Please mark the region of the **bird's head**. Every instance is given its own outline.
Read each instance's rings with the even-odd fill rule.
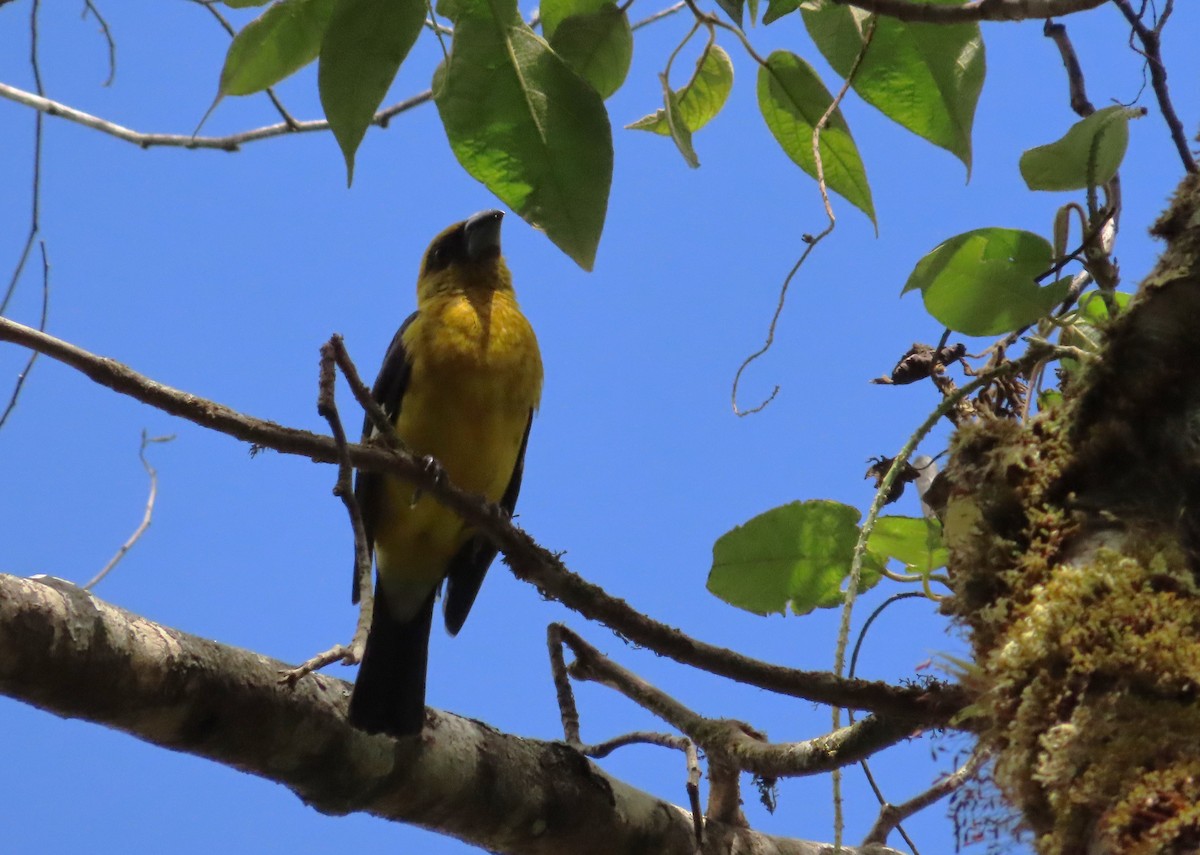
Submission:
[[[445,229],[432,241],[423,258],[418,281],[418,296],[421,301],[441,294],[477,289],[512,290],[511,277],[501,253],[500,233],[503,211],[487,209]]]

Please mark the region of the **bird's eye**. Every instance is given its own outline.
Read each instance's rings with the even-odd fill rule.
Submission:
[[[446,267],[448,263],[448,253],[445,246],[439,245],[430,250],[427,268],[431,271],[439,270]]]

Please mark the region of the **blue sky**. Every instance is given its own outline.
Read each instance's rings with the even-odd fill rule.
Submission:
[[[1072,122],[1059,56],[1037,23],[985,26],[989,74],[978,109],[971,183],[958,160],[910,135],[852,96],[844,109],[870,175],[881,230],[836,197],[839,225],[794,282],[773,350],[744,374],[741,403],[752,406],[778,382],[782,392],[763,413],[739,420],[730,410],[730,381],[741,359],[760,346],[784,275],[803,248],[801,236],[825,225],[815,184],[780,152],[756,111],[753,66],[724,33],[738,75],[728,108],[694,139],[703,168],[690,171],[666,138],[619,129],[660,104],[659,70],[689,24],[682,14],[639,32],[628,82],[608,103],[617,149],[608,218],[594,273],[584,273],[515,215],[505,220],[504,244],[522,304],[538,333],[546,366],[546,391],[530,442],[518,522],[573,569],[645,612],[707,640],[800,668],[831,667],[836,616],[762,618],[733,610],[704,591],[714,539],[759,512],[794,499],[829,498],[866,508],[872,493],[862,477],[869,456],[895,452],[936,402],[932,388],[869,386],[915,341],[934,341],[941,331],[914,295],[898,296],[912,265],[943,238],[996,224],[1045,233],[1067,195],[1026,192],[1016,168],[1022,150],[1057,138]],[[368,132],[348,191],[341,156],[328,133],[256,142],[239,153],[140,148],[54,118],[45,120],[42,226],[52,265],[49,331],[164,382],[285,424],[323,431],[315,409],[317,347],[340,331],[364,375],[372,375],[395,328],[411,309],[419,253],[441,227],[497,202],[455,163],[431,104]],[[268,452],[251,459],[246,446],[114,395],[50,360],[40,360],[0,441],[2,572],[89,579],[140,520],[148,485],[137,456],[140,431],[177,437],[149,452],[161,480],[153,527],[96,592],[100,597],[170,626],[295,662],[350,636],[356,614],[347,599],[352,547],[330,468]],[[437,854],[475,851],[457,841],[368,817],[324,818],[279,785],[0,698],[0,728],[9,735],[0,769],[0,835],[12,852],[330,852],[386,847]],[[460,637],[433,636],[428,703],[521,735],[552,739],[562,735],[545,654],[545,625],[562,619],[603,650],[706,715],[746,718],[777,741],[816,737],[829,726],[826,709],[724,682],[635,649],[541,597],[496,564]],[[43,3],[40,52],[47,96],[142,131],[190,132],[211,103],[228,38],[197,4],[140,1],[101,4],[118,44],[116,82],[105,89],[106,46],[79,4]],[[1144,232],[1181,176],[1180,165],[1147,90],[1140,95],[1153,114],[1133,124],[1124,177],[1124,229],[1116,250],[1128,287],[1150,266],[1156,249]],[[931,657],[964,648],[930,602],[898,603],[872,628],[860,673],[894,681],[927,672]],[[1137,98],[1143,77],[1118,12],[1108,7],[1068,20],[1096,106]],[[0,269],[9,270],[27,230],[33,113],[0,100]],[[753,826],[779,834],[829,840],[832,818],[827,777],[784,782],[774,816],[758,807],[748,781],[744,793]],[[891,750],[874,763],[888,797],[900,802],[949,769],[961,739],[922,740]],[[1179,3],[1163,46],[1180,115],[1193,132],[1200,114],[1200,57],[1186,45],[1200,26],[1200,9]],[[630,748],[602,762],[615,776],[682,804],[683,760],[659,748]],[[585,738],[593,742],[656,722],[605,688],[577,686]],[[28,0],[0,7],[0,80],[29,90]],[[788,46],[834,81],[795,16],[749,33],[760,53]],[[263,96],[222,102],[203,130],[223,134],[278,120]],[[425,89],[440,49],[427,33],[403,67],[388,102]],[[847,771],[848,842],[860,841],[877,811],[857,769]],[[941,805],[907,824],[924,853],[951,851],[952,832]],[[311,67],[278,90],[296,117],[319,116]],[[34,324],[41,298],[36,265],[25,276],[8,315]],[[4,399],[25,353],[0,347]],[[865,597],[855,625],[894,587]],[[659,8],[634,4],[635,20]],[[690,69],[697,42],[676,67]]]

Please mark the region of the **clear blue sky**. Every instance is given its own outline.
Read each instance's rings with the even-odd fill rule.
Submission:
[[[594,273],[584,273],[514,215],[505,220],[504,241],[522,304],[538,332],[546,365],[546,394],[530,441],[519,523],[578,572],[645,612],[707,640],[800,668],[831,666],[835,615],[761,618],[733,610],[704,591],[714,538],[761,511],[795,499],[830,498],[866,508],[872,493],[862,477],[869,456],[894,453],[937,401],[931,388],[870,386],[912,343],[941,333],[914,295],[898,297],[914,261],[947,236],[991,224],[1048,232],[1061,195],[1027,193],[1015,168],[1022,150],[1057,138],[1073,121],[1058,55],[1037,24],[986,26],[989,74],[978,110],[972,181],[954,158],[906,133],[851,96],[845,110],[871,177],[881,232],[838,198],[839,226],[795,281],[773,350],[745,373],[742,402],[753,405],[778,382],[781,394],[762,414],[739,420],[729,409],[730,381],[739,362],[761,344],[782,278],[803,247],[800,236],[825,225],[815,185],[781,153],[756,112],[753,67],[725,33],[738,75],[729,107],[694,140],[703,168],[689,171],[667,139],[619,128],[659,106],[658,71],[688,23],[682,15],[639,32],[628,82],[609,102],[617,144],[610,213]],[[413,307],[416,264],[429,238],[447,224],[497,202],[454,162],[431,104],[367,133],[350,191],[334,140],[326,133],[258,142],[237,153],[139,148],[58,119],[46,119],[42,226],[52,265],[49,331],[167,383],[286,424],[323,431],[315,410],[317,347],[338,330],[365,374],[372,375],[395,328]],[[350,637],[356,613],[347,600],[352,546],[330,468],[247,447],[98,388],[71,370],[42,359],[0,440],[2,571],[87,580],[140,520],[148,483],[136,456],[141,429],[178,438],[149,452],[161,478],[153,527],[96,594],[155,621],[293,662]],[[7,852],[323,853],[337,851],[468,852],[463,843],[365,816],[324,818],[278,785],[0,698],[5,750],[0,769],[0,837]],[[779,741],[819,736],[829,725],[827,710],[721,681],[637,650],[543,599],[496,564],[460,637],[433,636],[428,703],[524,736],[561,736],[543,640],[547,623],[562,619],[624,664],[707,715],[745,718]],[[79,3],[43,3],[42,72],[48,96],[139,130],[188,133],[211,103],[228,38],[197,4],[100,1],[118,43],[116,83],[105,89],[106,46]],[[1156,250],[1144,232],[1182,173],[1160,117],[1156,113],[1132,125],[1118,256],[1128,286],[1147,270]],[[939,652],[962,652],[962,643],[927,601],[903,601],[878,622],[864,648],[863,676],[911,679]],[[1118,13],[1108,7],[1069,21],[1096,106],[1137,98],[1143,77]],[[0,100],[0,266],[5,280],[27,230],[33,113]],[[778,834],[829,840],[832,814],[827,777],[783,782],[778,812],[769,817],[744,787],[752,825]],[[888,796],[900,802],[949,769],[961,739],[925,739],[891,750],[874,763]],[[1164,43],[1179,112],[1192,132],[1200,115],[1200,58],[1189,42],[1200,29],[1200,8],[1180,2]],[[631,748],[602,763],[611,772],[677,804],[684,801],[682,759],[660,749]],[[595,686],[579,686],[584,738],[593,741],[656,723],[626,700]],[[29,90],[28,0],[0,7],[0,80]],[[278,120],[264,96],[221,103],[204,130],[222,134]],[[794,16],[750,33],[760,52],[790,46],[834,81]],[[426,89],[439,48],[427,33],[402,70],[390,101]],[[847,771],[848,842],[859,841],[877,812],[857,769]],[[951,852],[951,827],[939,805],[908,824],[924,853]],[[280,96],[299,118],[318,116],[312,68],[280,87]],[[34,324],[41,294],[34,264],[8,314]],[[0,391],[5,399],[25,353],[0,346]],[[890,588],[880,588],[857,609],[860,622]],[[634,19],[660,7],[634,4]]]

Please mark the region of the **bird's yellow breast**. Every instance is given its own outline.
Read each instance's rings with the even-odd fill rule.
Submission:
[[[466,293],[448,294],[424,301],[402,340],[412,369],[395,424],[399,436],[414,454],[432,456],[442,464],[452,484],[496,502],[502,497],[512,477],[530,415],[539,405],[543,372],[536,337],[510,291],[472,289]],[[382,501],[375,542],[377,567],[390,599],[403,612],[417,607],[445,575],[449,561],[471,534],[460,518],[429,496],[414,498],[413,484],[389,477]]]

